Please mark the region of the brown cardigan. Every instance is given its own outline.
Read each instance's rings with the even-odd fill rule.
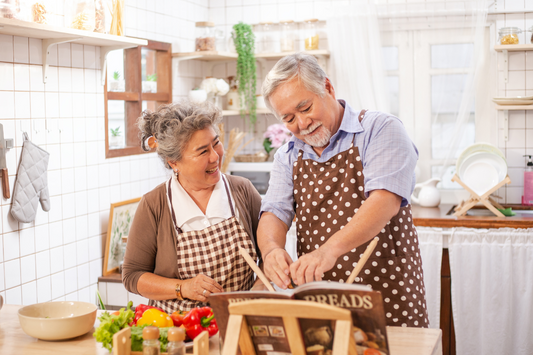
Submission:
[[[136,211],[129,234],[123,266],[122,278],[125,288],[129,291],[138,294],[137,283],[141,275],[147,272],[168,278],[178,279],[177,256],[175,245],[176,232],[174,228],[167,200],[165,182],[143,196]],[[259,249],[256,242],[256,234],[261,202],[260,196],[249,180],[237,176],[225,175],[239,213],[239,221],[251,237],[259,256]]]

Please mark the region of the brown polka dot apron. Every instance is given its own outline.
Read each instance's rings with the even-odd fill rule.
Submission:
[[[298,154],[298,159],[293,166],[294,194],[296,209],[297,239],[297,251],[299,257],[317,249],[327,241],[329,237],[341,229],[351,220],[365,200],[363,166],[358,148],[352,143],[349,149],[334,156],[326,162],[321,163],[308,159],[304,160],[302,150]],[[354,282],[371,285],[373,289],[381,292],[384,302],[387,325],[400,326],[428,327],[428,322],[421,259],[416,231],[412,219],[411,207],[408,205],[399,209],[399,213],[388,222],[377,236],[379,241],[373,253]],[[323,275],[323,279],[341,282],[345,282],[368,245],[370,241],[339,257],[334,267]],[[358,117],[361,122],[367,110],[363,110]]]
[[[178,279],[185,280],[203,274],[210,277],[220,284],[225,292],[248,290],[252,287],[254,273],[239,253],[239,246],[244,248],[254,260],[257,260],[257,254],[251,238],[236,218],[225,177],[221,176],[223,180],[229,203],[232,217],[202,230],[196,231],[183,232],[176,224],[176,218],[171,202],[170,207],[175,228],[177,233],[176,244]],[[172,299],[170,300],[150,300],[150,305],[159,307],[169,314],[178,310],[185,311],[206,305],[205,303],[186,299],[182,301]],[[171,201],[171,178],[167,186],[168,200]]]

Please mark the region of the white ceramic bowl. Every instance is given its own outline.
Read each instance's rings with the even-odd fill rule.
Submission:
[[[507,172],[507,166],[504,158],[491,152],[478,152],[468,156],[464,159],[459,167],[457,172],[462,181],[475,192],[480,196],[505,179]]]
[[[488,143],[476,143],[471,145],[464,149],[457,160],[456,167],[456,172],[459,173],[460,167],[465,159],[469,157],[470,155],[482,152],[492,153],[501,157],[506,163],[506,159],[504,154],[496,147]]]
[[[82,335],[90,331],[94,326],[96,317],[97,309],[96,305],[90,303],[73,301],[59,301],[34,304],[19,309],[18,315],[21,327],[25,333],[33,337],[44,340],[60,340],[72,338]]]

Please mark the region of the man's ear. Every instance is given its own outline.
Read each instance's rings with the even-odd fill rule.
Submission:
[[[325,81],[325,85],[326,93],[333,95],[334,98],[335,96],[335,90],[332,84],[329,79],[330,78],[326,78]]]

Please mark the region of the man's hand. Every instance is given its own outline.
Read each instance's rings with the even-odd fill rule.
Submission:
[[[292,260],[288,253],[284,249],[280,248],[275,248],[267,254],[264,260],[264,269],[265,275],[279,287],[285,290],[290,283],[289,272],[291,263],[292,265]]]
[[[313,281],[318,281],[322,280],[322,275],[334,267],[337,258],[330,254],[325,252],[323,248],[320,248],[312,252],[302,256],[290,266],[290,273],[294,282],[298,285]]]

